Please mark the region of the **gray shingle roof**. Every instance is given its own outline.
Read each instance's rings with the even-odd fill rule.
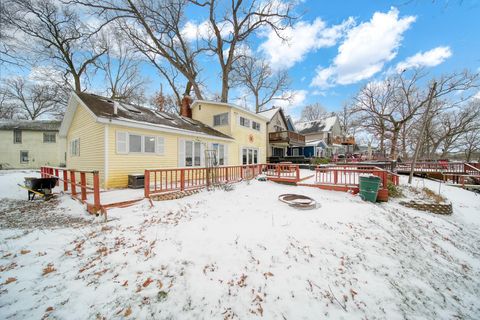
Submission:
[[[92,112],[98,117],[110,118],[120,120],[124,119],[153,124],[167,126],[210,135],[225,138],[232,139],[231,137],[220,132],[199,121],[183,117],[177,114],[168,113],[155,111],[145,107],[129,104],[122,102],[118,102],[118,107],[117,114],[114,114],[114,101],[108,98],[102,97],[97,95],[85,93],[76,93],[77,95]]]
[[[22,130],[41,131],[59,131],[60,126],[62,121],[54,120],[0,120],[0,130],[9,130],[18,129]]]

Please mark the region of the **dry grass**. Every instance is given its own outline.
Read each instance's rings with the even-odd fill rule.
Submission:
[[[42,275],[44,276],[57,270],[53,267],[53,264],[48,264],[47,267],[44,268],[43,271]]]
[[[434,202],[438,204],[439,203],[443,203],[447,201],[447,199],[441,195],[436,193],[433,191],[425,187],[421,189],[423,190],[422,191],[426,196],[428,198]]]

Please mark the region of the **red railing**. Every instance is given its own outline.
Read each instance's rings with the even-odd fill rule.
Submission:
[[[400,184],[398,175],[374,166],[368,166],[338,165],[333,167],[324,167],[320,166],[316,168],[315,183],[317,184],[338,185],[342,185],[348,187],[359,186],[360,176],[368,174],[378,176],[381,180],[382,184],[382,188],[386,188],[389,181],[396,185]]]
[[[436,161],[432,161],[430,162],[416,162],[414,168],[414,172],[421,173],[445,172],[452,173],[465,173],[466,168],[465,167],[465,163],[458,162]],[[411,167],[411,163],[397,163],[397,171],[401,172],[405,172],[410,171]]]
[[[292,164],[286,163],[280,163],[276,164],[264,164],[264,172],[267,177],[280,181],[280,180],[287,181],[291,180],[294,181],[300,181],[300,174],[299,165]]]
[[[91,213],[98,213],[102,208],[100,202],[100,194],[99,171],[91,171],[79,170],[55,167],[49,167],[45,166],[40,168],[41,172],[41,177],[44,178],[53,177],[58,179],[63,187],[64,192],[70,191],[71,196],[82,202],[87,204],[87,210]],[[93,193],[93,204],[89,204],[87,201],[87,193]],[[56,185],[61,185],[58,181]]]
[[[149,169],[145,170],[145,197],[149,197],[153,194],[164,193],[189,190],[203,188],[215,183],[225,183],[241,181],[243,179],[255,177],[261,173],[264,165],[259,164],[253,165],[231,166],[224,166],[212,168],[181,168],[159,169]]]

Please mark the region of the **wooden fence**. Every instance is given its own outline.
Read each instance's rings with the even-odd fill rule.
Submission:
[[[63,187],[63,191],[66,192],[70,191],[71,196],[76,199],[87,205],[87,211],[95,214],[101,211],[102,207],[100,201],[100,194],[99,171],[92,171],[69,169],[65,168],[44,166],[40,168],[42,178],[47,178],[49,177],[58,178],[57,185]],[[87,202],[87,193],[93,193],[93,204]]]

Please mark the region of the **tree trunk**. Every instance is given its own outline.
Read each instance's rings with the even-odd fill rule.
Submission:
[[[390,155],[391,160],[395,161],[397,158],[397,145],[398,141],[399,129],[397,128],[395,128],[392,133],[393,135],[391,140],[391,144]]]
[[[222,73],[222,87],[221,98],[221,102],[227,103],[228,101],[229,85],[228,80],[229,74],[229,70],[225,70],[228,68],[226,66]]]
[[[80,77],[78,75],[74,74],[72,74],[74,79],[75,89],[76,92],[80,92],[82,91],[81,88],[81,84]]]

